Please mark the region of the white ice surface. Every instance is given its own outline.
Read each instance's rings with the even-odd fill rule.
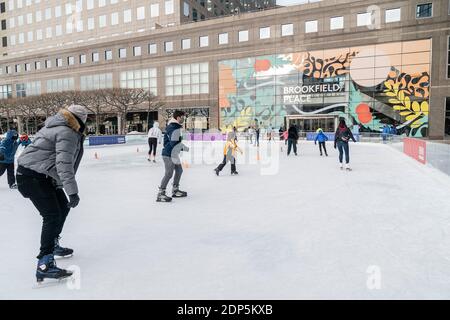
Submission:
[[[222,143],[216,143],[212,164],[192,164],[184,171],[181,188],[189,192],[189,197],[169,204],[155,202],[157,188],[163,173],[162,163],[147,163],[146,146],[126,145],[110,147],[87,148],[78,175],[81,201],[80,206],[70,212],[63,234],[62,245],[75,248],[75,257],[57,262],[60,267],[75,265],[81,269],[80,290],[69,290],[65,285],[33,290],[35,264],[39,246],[41,218],[29,200],[22,198],[18,191],[8,189],[5,175],[0,178],[0,299],[315,299],[319,298],[336,299],[407,299],[450,298],[450,177],[420,164],[385,145],[365,144],[351,144],[352,172],[338,170],[337,153],[328,142],[330,157],[319,157],[317,146],[303,141],[298,158],[279,153],[279,171],[273,175],[261,175],[260,163],[268,160],[263,149],[257,163],[256,148],[250,147],[240,159],[241,163],[246,159],[253,164],[238,164],[239,176],[230,176],[228,165],[218,178],[212,170],[221,159]],[[367,286],[369,266],[379,267],[381,289],[370,290]]]

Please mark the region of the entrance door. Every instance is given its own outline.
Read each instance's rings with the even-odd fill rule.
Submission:
[[[325,132],[334,132],[336,128],[336,117],[332,116],[316,116],[318,117],[310,116],[306,116],[302,117],[290,117],[287,119],[288,127],[292,124],[297,125],[300,131],[309,132],[314,132],[320,128]]]

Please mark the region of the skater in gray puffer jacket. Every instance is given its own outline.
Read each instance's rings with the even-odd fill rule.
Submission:
[[[39,260],[36,275],[38,282],[42,282],[46,278],[60,279],[70,276],[71,272],[57,267],[54,261],[54,257],[68,257],[73,254],[73,250],[59,246],[59,237],[70,209],[75,207],[79,204],[78,187],[75,176],[83,154],[83,148],[85,125],[87,118],[87,111],[83,106],[73,105],[66,109],[60,110],[58,114],[46,120],[45,126],[35,135],[34,142],[24,150],[18,159],[17,182],[19,191],[25,198],[29,198],[40,213],[43,219],[40,253],[37,257]],[[69,195],[69,201],[65,195]]]

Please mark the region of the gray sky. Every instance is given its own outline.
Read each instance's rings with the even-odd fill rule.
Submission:
[[[280,5],[286,5],[284,6],[290,5],[294,5],[303,3],[307,3],[309,1],[307,0],[277,0],[277,4]],[[317,0],[314,0],[310,2],[317,2]]]

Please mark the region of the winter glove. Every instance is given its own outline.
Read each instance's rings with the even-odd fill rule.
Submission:
[[[69,203],[67,205],[68,208],[74,208],[78,206],[80,199],[78,195],[76,194],[72,195],[69,195]]]

